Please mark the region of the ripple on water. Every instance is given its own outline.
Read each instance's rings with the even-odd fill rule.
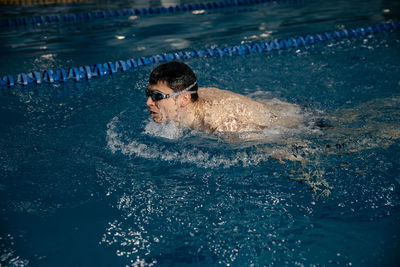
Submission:
[[[296,128],[272,127],[261,132],[238,133],[215,135],[209,135],[193,130],[179,128],[172,122],[159,124],[152,121],[148,121],[141,125],[130,121],[130,115],[126,112],[122,112],[119,116],[115,116],[107,125],[107,147],[113,154],[118,152],[124,155],[172,162],[193,164],[201,168],[216,168],[220,167],[227,168],[234,166],[254,166],[271,158],[287,158],[296,160],[293,156],[293,145],[305,144],[297,136],[316,136],[324,134],[312,124]]]

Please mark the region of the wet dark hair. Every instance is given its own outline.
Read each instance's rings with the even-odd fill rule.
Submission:
[[[160,82],[166,82],[168,86],[175,92],[181,91],[188,87],[197,81],[197,79],[194,73],[191,68],[187,65],[183,63],[179,62],[170,62],[163,64],[154,69],[150,75],[149,80],[149,85],[154,85]],[[191,94],[191,99],[194,103],[198,98],[197,89],[198,91],[198,84],[194,85],[189,91],[195,91],[196,93]]]

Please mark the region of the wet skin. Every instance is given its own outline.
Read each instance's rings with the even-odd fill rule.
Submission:
[[[198,89],[199,100],[191,102],[191,95],[187,93],[174,97],[155,101],[148,97],[146,104],[149,108],[150,114],[154,121],[158,123],[173,121],[179,126],[183,126],[204,131],[209,133],[222,132],[242,132],[261,131],[265,128],[277,126],[290,127],[295,127],[302,124],[303,120],[300,109],[297,105],[288,103],[275,99],[269,100],[262,102],[256,101],[248,97],[225,90],[207,87]],[[170,94],[175,92],[164,82],[160,82],[155,85],[148,85],[148,90],[156,90],[166,94]]]

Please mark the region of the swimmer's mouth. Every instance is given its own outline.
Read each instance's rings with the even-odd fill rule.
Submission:
[[[153,117],[157,115],[159,113],[152,111],[150,111],[150,115]]]

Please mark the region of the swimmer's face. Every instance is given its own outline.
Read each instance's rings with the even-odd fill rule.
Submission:
[[[155,101],[149,96],[147,99],[146,104],[149,108],[150,114],[154,121],[158,123],[166,122],[170,120],[177,121],[178,117],[178,105],[177,103],[179,96],[175,97],[168,98],[157,101]],[[161,92],[165,94],[171,94],[175,92],[167,86],[166,82],[159,82],[154,85],[148,85],[148,90],[153,91],[157,91]]]

